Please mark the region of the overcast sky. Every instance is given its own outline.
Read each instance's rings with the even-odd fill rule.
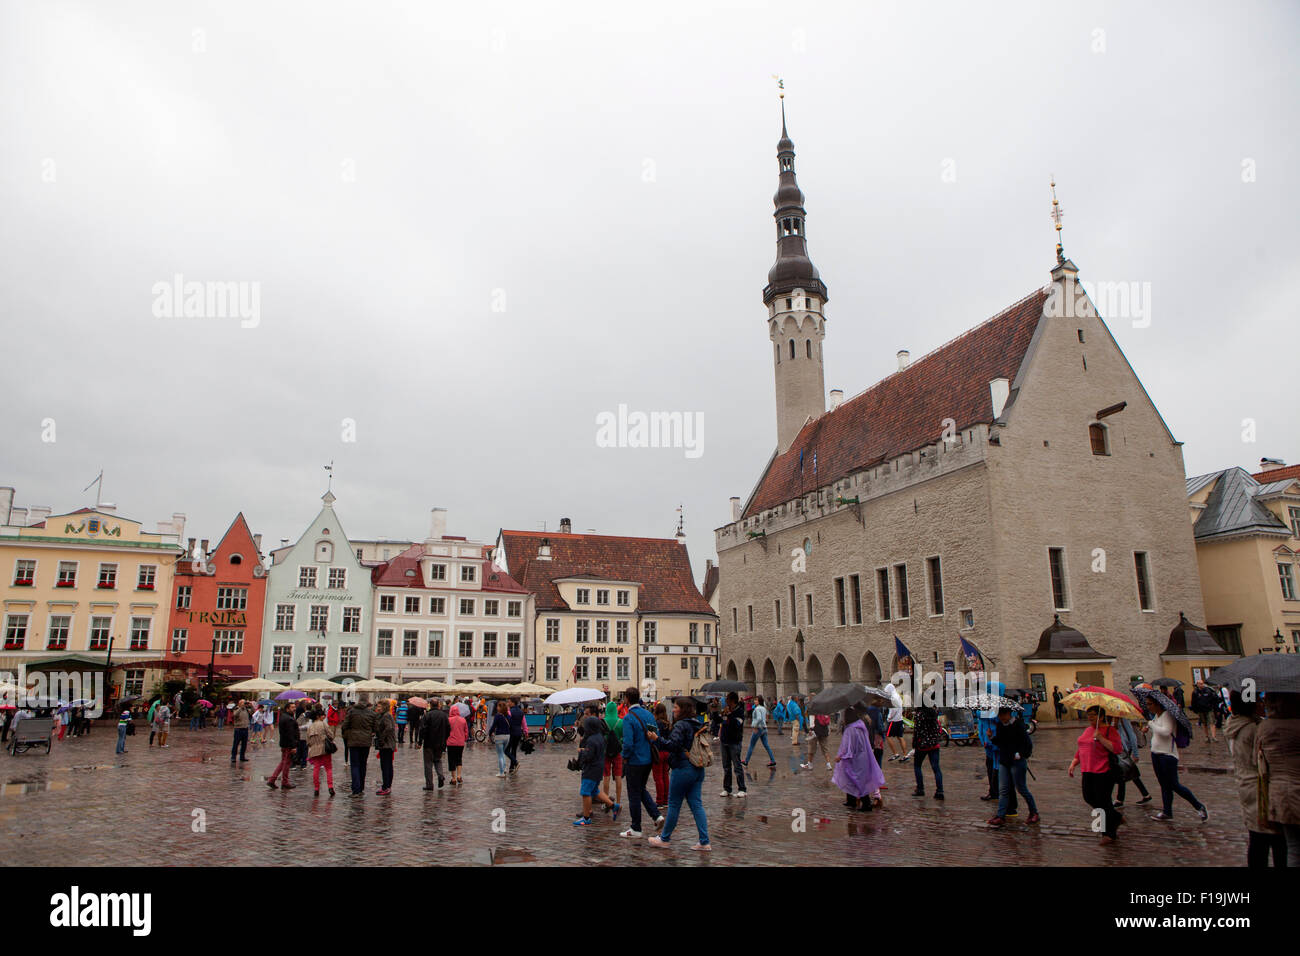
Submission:
[[[825,385],[854,395],[890,372],[902,347],[917,358],[1045,283],[1054,261],[1049,176],[1065,209],[1064,247],[1088,280],[1150,284],[1150,325],[1105,318],[1183,448],[1189,475],[1273,456],[1300,462],[1297,404],[1298,6],[1293,3],[668,3],[14,2],[0,2],[0,398],[0,484],[17,488],[17,503],[66,511],[95,502],[82,488],[104,468],[106,499],[145,524],[184,511],[190,536],[217,539],[241,509],[266,546],[298,537],[316,513],[332,459],[340,521],[352,537],[424,538],[432,505],[448,508],[448,532],[491,540],[501,526],[532,530],[570,516],[576,530],[667,537],[682,503],[697,581],[733,495],[748,496],[775,444],[773,375],[761,293],[775,250],[772,204],[780,123],[773,74],[783,75],[813,258],[829,288]],[[703,451],[596,447],[596,415],[627,408],[703,414]],[[154,286],[180,273],[186,281],[258,283],[261,314],[254,328],[233,317],[157,318]],[[1243,441],[1243,419],[1255,420],[1256,441]]]

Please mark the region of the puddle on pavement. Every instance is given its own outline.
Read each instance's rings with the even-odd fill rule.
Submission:
[[[47,781],[45,782],[12,782],[0,785],[0,797],[11,797],[28,794],[50,791],[60,791],[68,789],[69,785],[66,781]]]
[[[538,858],[526,849],[514,847],[510,848],[503,847],[491,852],[490,861],[492,865],[514,865],[538,862]]]

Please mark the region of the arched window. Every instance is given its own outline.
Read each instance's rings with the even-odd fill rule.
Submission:
[[[795,346],[795,341],[791,338],[789,341],[789,348],[790,358],[793,359],[796,357]]]
[[[1096,456],[1110,456],[1110,452],[1107,427],[1100,423],[1091,423],[1088,428],[1092,454]]]
[[[238,554],[232,554],[229,559],[229,563],[232,565],[238,565],[242,564],[242,556]]]
[[[781,362],[781,351],[779,345],[775,345],[775,355],[776,363],[778,366]]]
[[[809,338],[806,342],[806,352],[808,358],[812,358],[811,340]]]

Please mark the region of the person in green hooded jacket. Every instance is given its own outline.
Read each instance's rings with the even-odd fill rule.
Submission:
[[[617,703],[611,700],[606,703],[604,722],[606,733],[605,763],[602,790],[608,797],[610,793],[611,775],[615,782],[615,790],[617,795],[614,799],[614,803],[621,806],[623,785],[622,744],[622,720],[618,715]]]

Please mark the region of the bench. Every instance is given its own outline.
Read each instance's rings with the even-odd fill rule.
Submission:
[[[15,756],[29,749],[43,745],[47,755],[51,750],[55,723],[53,718],[27,718],[19,722],[14,732],[11,747],[11,755]]]

